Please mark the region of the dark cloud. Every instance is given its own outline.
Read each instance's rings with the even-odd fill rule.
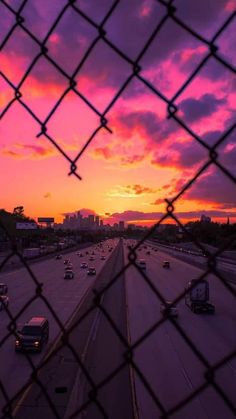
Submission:
[[[126,2],[119,2],[106,23],[105,28],[107,32],[106,38],[110,40],[132,59],[134,60],[140,52],[156,26],[166,12],[166,8],[154,0],[139,1],[135,0],[130,0]],[[70,7],[69,7],[50,36],[46,46],[49,50],[49,54],[64,70],[71,74],[78,64],[87,49],[98,35],[98,31]],[[81,78],[84,74],[88,77],[94,78],[99,81],[100,86],[111,86],[119,87],[132,69],[131,65],[125,61],[110,49],[104,42],[100,40],[85,63],[81,70]],[[179,61],[175,62],[175,57],[188,46],[192,48],[202,44],[170,19],[169,18],[141,61],[144,70],[161,63],[172,55],[173,64],[180,65]],[[196,29],[215,27],[216,22],[223,19],[229,13],[224,10],[227,0],[207,0],[207,8],[205,1],[191,2],[187,0],[179,0],[175,2],[176,14],[187,22],[195,25]],[[55,2],[31,0],[27,2],[21,13],[25,20],[24,24],[41,40],[46,34],[65,3],[65,0],[59,0]],[[90,1],[78,0],[75,5],[97,23],[101,22],[111,7],[111,0],[100,0],[99,3],[95,0]],[[17,30],[13,36],[15,42],[21,45],[10,45],[8,49],[30,59],[39,51],[36,43],[27,41],[21,30]],[[41,68],[36,74],[41,81],[47,78],[47,71]],[[17,0],[9,0],[9,4],[15,5],[21,2]],[[5,27],[9,26],[8,20],[13,18],[9,17],[3,20]],[[195,58],[193,57],[188,63],[191,67],[195,65]],[[196,64],[199,58],[196,53]],[[57,79],[58,84],[62,82]],[[2,6],[3,10],[7,8]]]
[[[183,142],[171,142],[165,145],[165,149],[156,151],[153,158],[151,162],[153,165],[157,165],[161,167],[172,167],[178,169],[184,170],[189,169],[191,172],[193,168],[196,170],[202,164],[207,161],[208,157],[208,151],[194,139],[189,141]]]
[[[129,211],[119,212],[113,213],[109,218],[109,222],[113,222],[122,221],[128,222],[143,221],[154,220],[158,221],[164,214],[164,212],[147,212],[147,213],[139,211],[135,211],[127,210]],[[211,217],[224,218],[228,216],[232,217],[236,216],[236,211],[229,211],[225,212],[220,210],[212,210],[206,211],[204,210],[196,211],[176,212],[175,215],[179,218],[184,218],[188,219],[199,218],[203,213]]]
[[[209,131],[205,133],[202,137],[203,140],[207,145],[212,146],[219,140],[222,135],[222,132],[219,130],[212,130],[214,131]]]
[[[194,140],[184,143],[175,145],[175,149],[179,152],[178,159],[178,165],[182,168],[190,168],[190,169],[196,166],[203,164],[209,157],[208,153],[205,148],[201,145],[195,140],[193,139]]]
[[[205,94],[199,99],[189,98],[184,100],[179,104],[179,108],[183,113],[183,118],[188,122],[194,122],[203,118],[211,115],[219,109],[223,105],[227,102],[225,98],[221,99],[216,98],[213,94]]]
[[[21,15],[24,19],[24,24],[39,40],[43,40],[46,35],[51,27],[65,4],[65,0],[58,0],[55,2],[51,2],[47,0],[40,0],[40,2],[37,0],[26,1],[26,4],[21,13]]]
[[[197,200],[208,203],[217,204],[221,208],[236,208],[236,187],[235,183],[231,180],[223,173],[217,168],[213,168],[198,179],[185,194],[183,198],[190,200]],[[233,174],[236,175],[236,173]]]
[[[175,0],[174,5],[177,9],[176,15],[182,19],[191,27],[205,36],[211,36],[218,28],[220,24],[219,21],[223,23],[229,13],[226,11],[225,7],[229,0],[200,0],[196,1],[180,0]]]
[[[208,79],[212,81],[220,81],[224,80],[225,81],[231,77],[231,75],[228,69],[223,65],[219,62],[214,59],[209,59],[202,69],[200,74],[202,78]]]
[[[1,3],[0,4],[0,14],[1,18],[0,33],[0,45],[10,30],[13,25],[14,25],[15,21],[14,15]]]
[[[128,0],[130,1],[119,2],[119,3],[105,26],[107,33],[107,37],[127,55],[133,60],[135,60],[147,41],[157,24],[165,13],[165,8],[160,7],[155,0],[150,0],[147,2],[149,7],[149,13],[142,15],[143,7],[145,2],[140,2],[136,0]]]
[[[140,111],[138,112],[131,112],[127,114],[120,114],[118,117],[118,122],[131,130],[138,127],[142,130],[145,135],[150,138],[150,140],[157,142],[166,140],[170,134],[175,132],[180,129],[178,124],[173,120],[162,119],[157,116],[154,112],[148,111]]]

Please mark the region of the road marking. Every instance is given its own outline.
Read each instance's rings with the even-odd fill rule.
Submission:
[[[97,274],[94,279],[94,280],[90,285],[85,291],[81,298],[81,299],[69,318],[64,324],[64,328],[66,329],[68,325],[68,324],[73,323],[74,318],[75,318],[79,311],[81,306],[94,285],[94,283],[97,279],[98,273]],[[40,368],[40,363],[41,364],[47,362],[47,360],[60,342],[62,334],[60,331],[59,333],[53,342],[52,342],[47,351],[40,362],[37,368]],[[22,395],[17,401],[17,405],[15,407],[12,412],[12,417],[16,417],[14,416],[17,415],[18,411],[26,398],[35,382],[31,382]],[[100,268],[99,275],[101,270],[108,261],[113,254],[115,249],[117,248],[117,244],[113,246],[113,251],[109,253],[105,262],[105,263],[100,265],[99,268]],[[81,358],[83,361],[83,356],[85,356],[83,351]],[[38,372],[40,373],[41,372],[41,368]]]
[[[134,419],[139,419],[139,411],[140,409],[138,403],[136,391],[136,385],[135,380],[134,371],[131,365],[129,367],[130,379],[131,387],[132,399],[133,409]],[[126,318],[127,338],[129,344],[131,347],[132,342],[131,341],[131,335],[129,321],[129,313],[128,298],[126,275],[126,270],[124,273],[124,286],[125,298]],[[124,258],[125,254],[124,253],[125,249],[123,247],[123,264],[124,262]]]

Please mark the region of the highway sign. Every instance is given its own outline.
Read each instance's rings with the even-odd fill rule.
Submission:
[[[38,227],[36,223],[32,222],[17,222],[16,225],[16,229],[19,230],[33,230],[38,228],[36,227]]]
[[[40,217],[39,219],[38,217],[38,222],[41,223],[54,223],[54,218],[50,217]]]

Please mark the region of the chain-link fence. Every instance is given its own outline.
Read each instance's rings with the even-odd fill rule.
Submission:
[[[35,293],[19,311],[17,315],[13,315],[9,306],[6,311],[10,321],[7,334],[1,339],[0,345],[3,349],[8,338],[16,333],[18,319],[33,302],[39,299],[44,302],[61,331],[61,340],[39,366],[35,366],[30,356],[26,352],[25,357],[32,371],[29,382],[12,397],[8,395],[3,381],[0,382],[1,393],[5,401],[1,417],[13,417],[15,402],[34,382],[39,386],[48,404],[48,412],[57,418],[61,417],[41,378],[40,373],[50,360],[56,356],[62,347],[67,347],[76,362],[89,382],[90,390],[85,401],[72,412],[69,417],[75,417],[90,405],[95,404],[101,417],[108,417],[104,407],[99,401],[99,395],[103,388],[111,383],[119,372],[128,365],[144,386],[157,407],[161,417],[170,417],[190,403],[208,388],[212,387],[218,395],[224,401],[232,415],[236,415],[236,403],[215,378],[218,370],[236,356],[236,343],[234,350],[226,354],[218,363],[211,363],[197,347],[179,322],[170,316],[163,316],[133,343],[120,331],[103,303],[103,296],[117,284],[124,273],[134,267],[158,300],[165,304],[165,299],[160,290],[137,263],[138,249],[151,238],[163,222],[172,219],[207,257],[207,268],[198,279],[199,281],[211,274],[236,298],[236,291],[234,286],[230,284],[217,268],[217,257],[235,241],[236,237],[233,237],[213,254],[206,250],[203,244],[197,240],[177,217],[175,211],[175,205],[208,168],[213,166],[234,184],[236,183],[235,173],[231,172],[219,159],[219,150],[235,129],[235,122],[231,124],[211,146],[194,132],[178,112],[177,100],[198,76],[204,67],[211,61],[217,62],[231,74],[235,73],[233,66],[222,54],[217,45],[219,39],[232,23],[235,18],[233,7],[225,22],[217,28],[214,35],[210,40],[194,30],[187,22],[178,17],[178,5],[172,0],[157,0],[156,3],[162,12],[162,17],[156,22],[155,27],[143,46],[139,51],[135,59],[126,54],[110,37],[105,28],[122,2],[118,0],[111,3],[99,24],[85,13],[76,0],[65,1],[43,39],[39,39],[29,27],[23,15],[29,0],[24,0],[17,9],[11,1],[1,0],[1,10],[6,9],[13,22],[0,45],[0,52],[4,50],[19,28],[24,34],[25,39],[29,38],[38,50],[18,83],[14,84],[0,67],[0,77],[7,85],[12,93],[12,97],[3,108],[0,118],[2,121],[15,102],[24,108],[35,121],[39,128],[38,135],[49,141],[68,162],[70,167],[69,174],[81,179],[77,166],[80,158],[102,129],[112,134],[112,130],[109,124],[109,112],[134,79],[137,80],[150,94],[154,95],[166,105],[167,119],[175,121],[193,140],[209,154],[207,160],[171,200],[166,200],[166,212],[136,245],[129,250],[128,261],[110,281],[98,289],[88,308],[70,328],[66,328],[44,293],[43,286],[19,251],[14,241],[1,221],[1,226],[12,243],[12,250],[2,263],[1,270],[14,255],[18,256],[29,275],[35,287]],[[203,366],[205,371],[201,384],[193,387],[192,392],[171,408],[167,408],[153,389],[135,361],[134,351],[143,345],[165,322],[170,322]],[[205,49],[202,58],[172,97],[168,98],[143,72],[141,61],[161,32],[170,22],[174,22],[187,35],[198,41]],[[108,322],[125,349],[119,366],[100,382],[96,384],[70,340],[71,333],[82,325],[90,313],[98,309]],[[76,80],[86,62],[100,43],[104,43],[119,59],[127,64],[130,70],[129,74],[107,105],[105,111],[101,113],[87,97],[80,92],[80,86]],[[48,126],[50,120],[56,114],[67,95],[72,92],[99,118],[100,122],[73,159],[67,153],[50,133]],[[95,35],[78,61],[73,72],[69,73],[53,57],[47,43],[65,15],[68,11],[93,30]],[[30,74],[42,59],[47,60],[66,82],[67,86],[46,117],[42,119],[28,106],[21,91]],[[186,291],[184,290],[172,302],[173,306],[185,298]],[[75,51],[72,59],[76,59],[77,52]]]

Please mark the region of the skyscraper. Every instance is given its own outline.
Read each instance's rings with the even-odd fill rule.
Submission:
[[[119,231],[124,231],[125,227],[124,221],[119,221],[119,226],[118,227]]]
[[[96,216],[95,219],[95,224],[97,230],[99,227],[99,216]]]
[[[88,215],[88,227],[89,229],[93,229],[94,227],[94,223],[95,225],[94,221],[94,217],[95,218],[93,214],[89,214],[91,215]]]

